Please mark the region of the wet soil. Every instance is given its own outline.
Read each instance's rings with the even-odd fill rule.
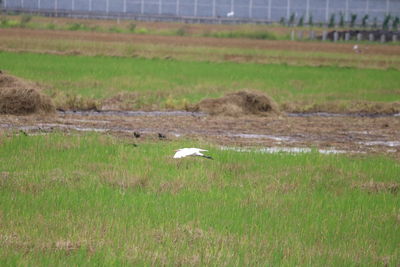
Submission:
[[[288,148],[316,148],[322,151],[336,151],[354,153],[382,153],[389,154],[400,160],[400,116],[369,117],[363,116],[285,116],[263,117],[251,116],[234,118],[228,117],[208,116],[204,114],[190,113],[149,113],[143,112],[126,116],[118,113],[89,113],[60,112],[54,116],[20,116],[4,115],[0,116],[0,131],[17,130],[29,135],[38,134],[45,134],[52,131],[81,132],[92,131],[111,134],[134,139],[136,143],[145,140],[159,140],[159,132],[167,137],[161,141],[183,138],[206,141],[229,147],[258,147],[271,148],[282,147],[284,152]],[[134,137],[134,132],[139,133],[139,138]]]

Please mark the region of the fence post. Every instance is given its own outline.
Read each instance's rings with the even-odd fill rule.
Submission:
[[[310,40],[314,40],[315,38],[315,33],[312,29],[309,33],[309,38]]]
[[[127,9],[127,5],[125,4],[127,4],[126,1],[127,0],[124,0],[123,5],[123,13],[126,13]]]
[[[295,39],[295,32],[293,29],[291,32],[291,40],[294,41]]]
[[[37,5],[38,3],[38,9],[42,8],[41,7],[41,1],[39,0],[38,1]],[[5,2],[6,4],[6,0],[5,0]]]
[[[303,39],[303,32],[301,29],[298,33],[298,39],[301,40]]]
[[[213,0],[212,12],[214,19],[216,16],[216,0]],[[177,6],[177,11],[178,11],[178,7]],[[178,12],[177,13],[178,16]]]
[[[386,40],[386,35],[384,34],[382,34],[380,39],[381,43],[384,43]]]
[[[395,34],[393,34],[392,39],[393,42],[397,42],[397,35]]]
[[[334,42],[337,42],[339,37],[339,35],[337,31],[335,31],[334,34]]]
[[[362,41],[362,35],[363,34],[359,33],[357,35],[357,41]]]
[[[374,40],[374,34],[370,33],[369,36],[369,41],[373,42]]]
[[[327,31],[324,30],[322,34],[322,41],[326,41],[327,39]]]
[[[350,33],[348,32],[346,32],[345,35],[345,41],[349,41],[351,36],[350,37]]]

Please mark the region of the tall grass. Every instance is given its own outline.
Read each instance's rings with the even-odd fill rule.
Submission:
[[[0,146],[0,219],[0,262],[4,265],[80,265],[85,264],[204,265],[384,265],[395,266],[399,261],[399,196],[384,187],[379,191],[366,189],[363,185],[372,183],[399,184],[400,163],[383,157],[358,157],[312,154],[277,154],[241,153],[220,150],[208,144],[194,144],[188,140],[177,142],[143,143],[136,147],[130,145],[130,141],[100,135],[68,136],[60,133],[44,136],[2,136]],[[173,150],[184,146],[200,146],[208,148],[214,160],[190,158],[177,161],[172,159]]]
[[[205,97],[216,97],[232,91],[247,88],[264,91],[280,103],[295,101],[302,101],[310,103],[322,103],[332,101],[350,101],[359,100],[388,102],[393,101],[398,101],[400,78],[400,72],[394,69],[382,70],[332,67],[309,67],[301,66],[246,64],[180,61],[155,59],[108,57],[66,56],[39,54],[0,52],[0,59],[3,69],[15,75],[47,85],[49,94],[61,91],[67,94],[75,94],[98,99],[106,98],[117,94],[122,91],[135,93],[139,96],[144,96],[148,104],[158,105],[171,98],[181,101],[197,102]]]

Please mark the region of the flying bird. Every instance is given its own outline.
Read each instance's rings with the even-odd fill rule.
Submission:
[[[231,12],[227,13],[227,17],[233,17],[234,15],[234,11],[229,11]]]
[[[189,156],[198,156],[210,159],[213,157],[207,156],[200,152],[208,151],[207,150],[196,148],[181,148],[183,149],[178,149],[173,157],[174,158],[183,158]]]

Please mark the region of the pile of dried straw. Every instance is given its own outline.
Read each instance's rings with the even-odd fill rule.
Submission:
[[[246,90],[240,91],[234,93],[230,93],[220,98],[214,99],[205,99],[200,102],[193,108],[195,111],[199,111],[214,115],[236,116],[249,115],[257,115],[266,116],[275,115],[280,113],[279,108],[275,101],[271,98],[265,94],[261,92],[250,90]]]
[[[4,73],[5,72],[0,71],[0,114],[18,114],[20,115],[34,113],[50,113],[55,111],[55,108],[50,98],[44,94],[40,93],[40,88],[32,83],[25,81],[21,79]]]

